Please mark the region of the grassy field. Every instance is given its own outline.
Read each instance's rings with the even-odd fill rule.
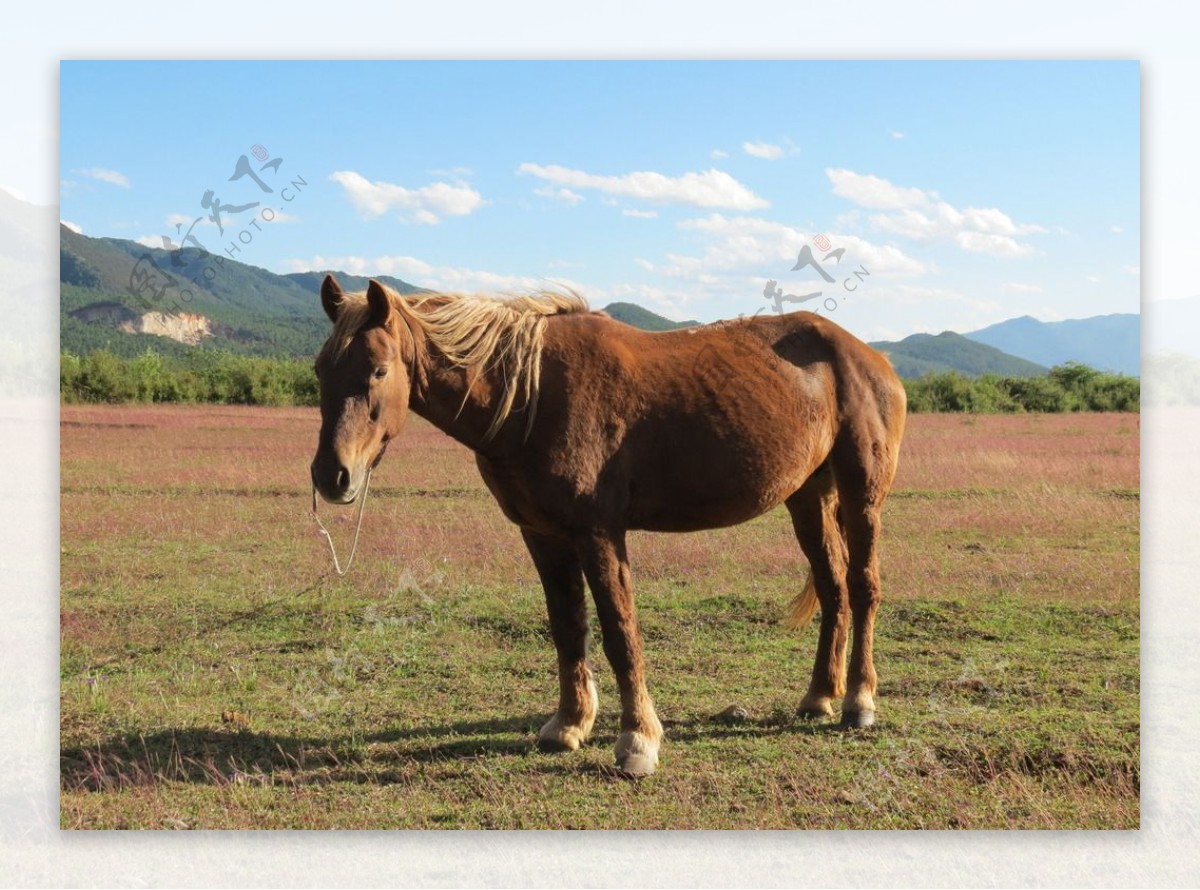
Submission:
[[[849,733],[794,717],[811,668],[816,627],[792,636],[778,622],[805,569],[784,510],[730,530],[690,535],[634,535],[630,545],[653,693],[668,732],[658,775],[639,783],[624,782],[611,769],[617,712],[615,685],[595,641],[601,712],[593,744],[572,755],[546,755],[534,750],[534,734],[554,708],[558,682],[540,588],[520,539],[481,486],[470,453],[414,417],[375,475],[357,561],[348,577],[337,579],[310,517],[307,475],[319,420],[307,409],[63,407],[61,450],[61,826],[82,828],[1135,828],[1139,825],[1139,441],[1137,415],[911,416],[897,486],[884,513],[883,600],[877,627],[880,723]],[[353,511],[323,508],[339,546],[349,548]],[[749,712],[739,723],[717,717],[733,704]]]

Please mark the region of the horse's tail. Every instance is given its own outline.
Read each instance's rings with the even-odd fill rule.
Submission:
[[[826,462],[807,483],[802,495],[804,501],[797,507],[803,517],[800,521],[813,528],[819,528],[823,540],[822,549],[830,561],[828,568],[837,577],[844,577],[848,560],[846,532],[840,513],[836,483],[830,465]],[[783,622],[785,628],[799,632],[804,629],[821,606],[811,566],[804,585],[789,604]],[[819,502],[819,515],[813,508]],[[793,512],[793,520],[796,522],[797,512]],[[789,500],[789,510],[794,505]]]
[[[819,602],[813,575],[810,569],[804,588],[791,601],[784,619],[785,629],[800,631],[808,624],[819,607]]]

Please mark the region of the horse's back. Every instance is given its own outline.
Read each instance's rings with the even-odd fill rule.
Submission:
[[[852,401],[877,402],[878,398],[861,392],[876,387],[886,391],[893,373],[885,358],[837,326],[810,312],[721,322],[668,332],[645,332],[599,314],[564,316],[548,330],[538,417],[546,468],[580,493],[592,492],[619,507],[629,527],[663,531],[685,531],[739,523],[777,506],[797,490],[828,457]]]

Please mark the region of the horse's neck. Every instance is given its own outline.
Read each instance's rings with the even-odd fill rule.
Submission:
[[[410,399],[411,410],[466,446],[478,451],[491,444],[486,438],[495,410],[495,399],[498,388],[493,382],[491,373],[473,378],[466,369],[452,366],[442,358],[428,355],[419,364]]]

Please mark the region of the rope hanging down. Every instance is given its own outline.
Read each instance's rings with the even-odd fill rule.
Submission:
[[[332,537],[321,520],[317,512],[317,502],[318,494],[314,483],[312,491],[312,515],[318,524],[319,530],[326,540],[333,558],[335,571],[338,576],[343,576],[349,571],[355,555],[359,538],[371,477],[374,467],[368,469],[359,505],[358,516],[352,546],[345,569],[341,567]]]

